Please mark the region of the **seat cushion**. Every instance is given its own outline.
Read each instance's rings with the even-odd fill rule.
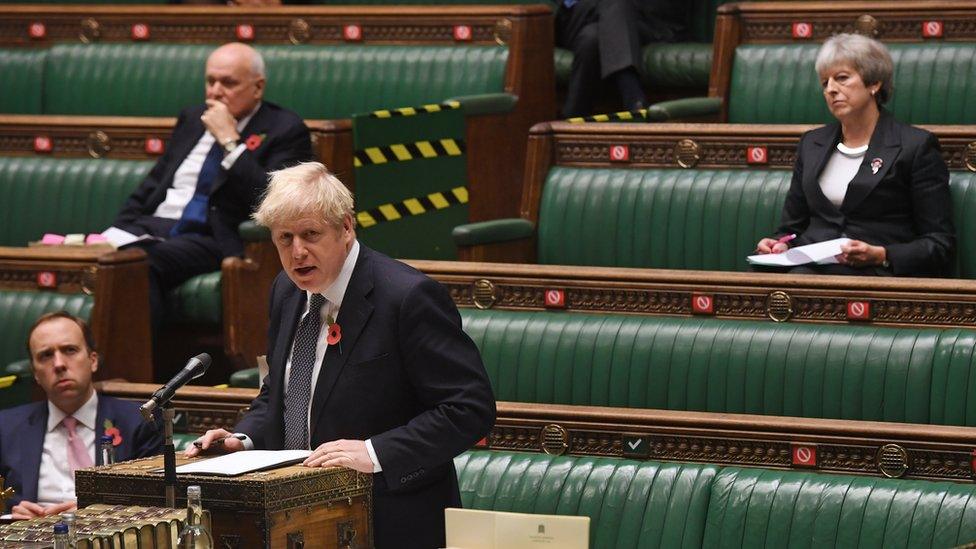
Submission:
[[[790,324],[718,319],[461,309],[464,329],[479,347],[497,399],[507,401],[793,416],[802,417],[976,426],[976,333],[970,330],[892,328],[846,325]]]
[[[642,48],[642,84],[652,89],[659,87],[706,89],[708,85],[712,61],[712,47],[710,43],[700,42],[682,42],[678,43],[653,43]],[[555,76],[557,85],[564,87],[568,85],[573,59],[572,51],[561,48],[555,48],[554,55]]]
[[[24,246],[31,241],[39,240],[43,234],[48,232],[61,234],[99,232],[110,226],[126,198],[142,181],[152,166],[150,161],[76,159],[38,157],[0,157],[0,246]]]
[[[740,45],[735,52],[729,96],[729,123],[821,123],[833,120],[826,106],[814,65],[819,44]],[[895,64],[894,93],[888,107],[899,121],[914,124],[976,124],[976,105],[971,99],[972,91],[976,86],[976,43],[925,42],[916,43],[888,44]]]
[[[166,306],[167,310],[166,315],[167,321],[180,324],[221,325],[222,311],[221,273],[219,271],[193,277],[168,293]]]
[[[417,105],[441,101],[450,97],[503,91],[508,49],[500,46],[437,46],[307,45],[303,46],[258,46],[266,61],[268,78],[266,98],[294,110],[306,118],[346,118],[353,114],[388,107]],[[173,116],[187,105],[203,102],[203,66],[214,45],[150,44],[98,44],[94,45],[59,45],[51,48],[44,72],[44,113],[53,114],[129,115],[136,116]]]
[[[476,509],[528,513],[590,516],[590,546],[602,548],[655,548],[700,548],[710,485],[719,468],[711,465],[665,463],[607,458],[552,456],[544,454],[486,451],[469,451],[455,459],[463,507]]]
[[[976,541],[976,487],[970,484],[905,480],[726,467],[714,478],[708,509],[703,548],[771,547],[948,548]]]

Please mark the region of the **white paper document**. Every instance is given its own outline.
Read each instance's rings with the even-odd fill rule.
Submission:
[[[465,509],[447,508],[445,512],[446,536],[446,547],[454,549],[533,549],[539,547],[550,549],[588,549],[590,518],[585,516],[571,516],[545,515]]]
[[[282,450],[278,451],[260,450],[245,450],[222,455],[214,458],[199,460],[176,467],[176,474],[209,474],[227,476],[235,476],[250,472],[280,467],[304,461],[312,452],[308,450]]]
[[[112,246],[118,249],[136,242],[150,240],[157,240],[161,241],[162,239],[148,234],[140,235],[136,235],[122,229],[112,226],[101,233]]]
[[[750,264],[768,266],[796,266],[810,263],[825,264],[838,263],[836,256],[842,253],[841,246],[852,240],[848,238],[840,238],[792,248],[782,253],[776,254],[761,254],[748,256],[747,260]]]

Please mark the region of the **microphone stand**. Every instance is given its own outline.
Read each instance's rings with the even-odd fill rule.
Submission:
[[[166,507],[172,508],[176,507],[175,499],[177,484],[175,449],[173,438],[174,430],[175,410],[171,401],[167,401],[163,404],[162,413],[164,428],[164,442],[163,446],[164,466],[164,477],[165,503]]]

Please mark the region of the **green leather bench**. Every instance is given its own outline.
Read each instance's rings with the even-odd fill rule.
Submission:
[[[482,310],[465,308],[460,310],[464,329],[479,348],[498,401],[600,406],[966,426],[976,425],[976,332],[956,329],[925,329],[838,325],[796,324],[672,317]],[[231,387],[258,387],[257,369],[237,371],[230,379]]]
[[[465,332],[478,344],[497,399],[505,401],[621,407],[947,425],[976,426],[976,331],[953,329],[926,329],[839,325],[793,324],[701,318],[485,310],[461,309]]]
[[[778,225],[792,172],[787,170],[635,169],[552,166],[545,179],[538,208],[538,224],[525,219],[505,219],[459,226],[453,232],[458,246],[471,246],[535,238],[536,262],[544,264],[734,271],[748,271],[747,257],[761,237],[771,235]],[[957,234],[957,252],[950,274],[955,278],[976,279],[976,233],[970,230],[972,211],[976,204],[976,172],[952,171],[950,181]]]
[[[832,475],[803,472],[629,460],[472,450],[455,459],[464,508],[543,514],[581,515],[590,517],[590,546],[596,548],[731,548],[774,547],[949,548],[976,541],[976,488],[971,484]]]
[[[647,118],[657,121],[716,115],[724,122],[766,124],[799,123],[820,123],[833,120],[825,104],[814,63],[820,39],[833,34],[819,29],[848,17],[852,27],[859,15],[872,16],[883,26],[892,24],[896,18],[905,29],[921,29],[924,21],[933,20],[953,24],[951,8],[913,2],[900,2],[898,8],[882,7],[871,9],[830,4],[808,9],[799,2],[797,10],[778,7],[768,10],[761,3],[730,4],[719,10],[719,29],[716,33],[716,50],[729,55],[713,60],[714,69],[709,85],[710,97],[684,98],[651,105]],[[903,33],[880,32],[890,50],[895,64],[893,97],[887,106],[900,121],[913,124],[971,124],[976,122],[976,110],[968,99],[976,77],[969,60],[976,56],[976,35],[969,31],[953,33],[951,42],[938,39],[926,40],[907,31]],[[815,40],[791,39],[791,25],[800,22],[809,23],[816,31]]]
[[[256,48],[264,55],[268,72],[267,99],[289,107],[308,119],[346,118],[355,113],[398,106],[420,105],[458,97],[503,92],[508,49],[501,46],[432,46],[340,45],[274,46],[260,45]],[[4,100],[0,105],[7,113],[85,115],[172,116],[185,106],[200,102],[203,93],[201,76],[205,61],[214,45],[155,44],[63,44],[44,50],[0,50],[0,66],[9,87],[12,80],[20,83],[10,91],[36,100]]]

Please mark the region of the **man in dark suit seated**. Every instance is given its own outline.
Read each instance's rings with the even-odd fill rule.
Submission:
[[[256,50],[244,44],[232,43],[217,48],[208,58],[205,71],[206,103],[186,108],[181,112],[166,151],[137,190],[129,197],[113,224],[113,229],[120,229],[132,235],[148,235],[158,239],[140,242],[149,255],[150,277],[150,303],[154,328],[158,328],[163,313],[165,293],[193,276],[219,270],[223,257],[243,255],[243,245],[237,226],[249,217],[267,183],[268,172],[311,159],[312,155],[309,131],[297,114],[262,99],[265,87],[264,61]],[[105,233],[114,244],[125,241],[115,238],[128,236],[111,229]]]
[[[105,434],[112,435],[116,459],[124,460],[151,455],[158,451],[162,443],[161,426],[144,422],[135,403],[97,395],[91,377],[98,367],[98,357],[90,329],[83,320],[62,311],[45,314],[36,321],[28,334],[28,349],[35,379],[47,395],[47,400],[0,411],[0,473],[7,487],[15,489],[15,496],[9,500],[14,518],[29,518],[57,514],[75,507],[74,470],[102,463],[96,442]]]
[[[414,269],[361,245],[356,239],[352,194],[319,163],[310,163],[273,173],[268,192],[254,218],[270,229],[284,269],[272,287],[268,359],[270,371],[257,398],[236,429],[246,440],[226,439],[222,449],[313,449],[304,465],[312,467],[342,466],[373,474],[374,538],[376,548],[442,548],[445,543],[444,508],[461,506],[453,458],[487,434],[495,419],[495,400],[478,348],[462,330],[459,313],[445,288]],[[225,430],[211,430],[199,440],[205,451],[216,438],[231,435]],[[200,452],[191,446],[188,456]]]

